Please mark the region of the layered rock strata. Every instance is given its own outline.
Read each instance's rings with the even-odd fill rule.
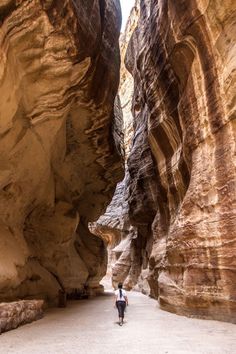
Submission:
[[[134,79],[134,91],[132,109],[134,120],[134,137],[128,160],[129,183],[128,210],[129,222],[136,230],[136,242],[128,246],[128,258],[132,253],[140,275],[138,282],[148,280],[152,296],[158,299],[163,309],[185,315],[236,322],[236,220],[235,199],[236,195],[235,180],[235,47],[234,42],[236,26],[235,6],[233,1],[216,1],[184,0],[180,1],[142,0],[140,8],[140,18],[129,43],[125,61],[127,67]],[[120,264],[119,273],[126,278],[127,272],[127,263]],[[133,283],[137,282],[137,274],[133,275]]]
[[[23,301],[14,302],[10,303],[0,303],[0,334],[7,331],[14,329],[21,325],[27,324],[40,319],[43,317],[43,308],[44,304],[43,300],[26,300],[28,301],[23,300]]]
[[[0,4],[0,56],[1,60],[0,75],[0,246],[1,253],[0,270],[0,300],[11,300],[16,298],[39,297],[55,303],[59,288],[70,294],[89,289],[96,289],[106,269],[106,249],[102,240],[90,234],[87,222],[96,220],[105,209],[111,198],[116,184],[122,177],[122,170],[117,148],[119,141],[114,142],[113,133],[120,123],[114,119],[114,101],[118,87],[120,59],[118,41],[121,20],[119,3],[112,0],[95,1],[69,0],[63,1],[29,0],[17,1],[6,0]]]
[[[235,8],[233,2],[185,0],[180,2],[172,1],[141,1],[141,13],[138,25],[133,34],[126,56],[126,64],[133,76],[135,84],[133,111],[135,126],[135,138],[128,164],[131,177],[129,205],[131,223],[143,233],[142,240],[152,237],[152,248],[147,241],[147,246],[142,249],[142,253],[148,253],[149,263],[149,281],[152,296],[159,298],[161,308],[181,314],[205,317],[236,322],[236,266],[235,261],[236,251],[235,172],[235,92],[233,88],[235,83],[235,49],[234,42],[236,26]]]

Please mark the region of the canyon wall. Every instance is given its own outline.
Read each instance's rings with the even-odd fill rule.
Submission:
[[[122,132],[118,133],[122,122],[114,118],[114,100],[118,90],[120,59],[118,41],[121,21],[120,6],[117,1],[109,0],[94,1],[70,0],[63,1],[41,0],[3,0],[0,5],[0,191],[0,300],[13,300],[17,298],[44,298],[47,302],[56,303],[59,288],[72,296],[84,291],[95,292],[99,290],[99,282],[106,270],[106,249],[103,241],[90,233],[88,229],[88,222],[96,220],[104,211],[114,192],[115,185],[122,177],[122,169],[119,154]]]
[[[141,12],[139,21],[128,48],[125,64],[134,77],[134,88],[133,109],[135,132],[134,140],[128,163],[131,178],[129,204],[129,212],[131,223],[138,228],[138,232],[142,237],[142,251],[140,262],[146,266],[146,254],[149,260],[149,270],[148,279],[152,296],[158,298],[162,308],[176,313],[236,322],[236,263],[235,156],[235,44],[236,18],[234,2],[230,0],[224,2],[188,0],[179,1],[141,0]]]
[[[126,221],[128,216],[128,225],[135,230],[135,236],[129,233],[125,239],[133,242],[123,242],[116,247],[118,258],[113,269],[113,283],[116,284],[117,276],[129,288],[136,284],[141,291],[148,292],[147,281],[150,287],[150,295],[158,299],[162,309],[184,315],[236,322],[236,271],[235,148],[235,53],[236,18],[234,2],[230,0],[223,1],[197,0],[141,0],[140,5],[140,17],[130,40],[126,54],[125,63],[134,80],[134,91],[132,101],[133,126],[134,134],[128,158],[125,180],[127,181],[124,206]],[[109,212],[111,214],[117,212],[116,220],[124,214],[117,209]],[[122,101],[122,86],[120,91]]]

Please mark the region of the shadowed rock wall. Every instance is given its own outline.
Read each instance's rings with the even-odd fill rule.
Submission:
[[[118,87],[120,59],[118,41],[121,20],[119,3],[112,0],[91,1],[71,0],[64,1],[28,0],[19,1],[5,0],[0,5],[0,191],[0,300],[10,300],[20,297],[42,297],[54,302],[60,287],[68,293],[82,291],[85,285],[88,289],[96,289],[106,269],[106,250],[102,240],[90,234],[87,226],[89,221],[96,220],[105,209],[114,191],[115,184],[122,178],[121,166],[112,135],[113,130],[120,124],[114,120],[113,106]]]
[[[110,260],[109,269],[112,265],[112,283],[115,288],[119,282],[124,282],[125,289],[130,289],[136,284],[140,271],[140,266],[134,262],[133,250],[135,253],[136,247],[130,246],[136,242],[137,232],[136,228],[131,225],[129,217],[129,194],[130,176],[127,161],[130,154],[134,132],[133,123],[133,116],[131,111],[133,98],[134,86],[134,80],[132,76],[126,68],[124,60],[130,38],[137,24],[139,13],[138,0],[133,8],[126,26],[125,33],[121,34],[120,40],[121,62],[119,94],[117,101],[121,109],[116,110],[116,116],[121,117],[123,121],[123,156],[125,168],[125,177],[117,186],[112,200],[105,213],[94,223],[90,225],[92,232],[103,239],[108,246],[110,254]]]

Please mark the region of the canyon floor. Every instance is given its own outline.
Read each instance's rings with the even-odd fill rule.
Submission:
[[[0,335],[0,354],[7,354],[90,354],[131,354],[135,353],[150,354],[177,354],[188,353],[221,354],[225,353],[230,354],[236,353],[236,326],[232,324],[214,321],[191,319],[165,312],[159,309],[156,301],[138,293],[129,293],[130,304],[126,314],[125,324],[121,328],[117,323],[116,310],[113,305],[113,298],[112,293],[107,291],[105,295],[89,300],[70,302],[66,309],[51,309],[47,311],[43,319],[12,331]]]

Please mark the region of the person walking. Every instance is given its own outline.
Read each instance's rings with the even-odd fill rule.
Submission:
[[[122,283],[118,283],[118,288],[115,292],[115,306],[117,307],[118,311],[119,321],[119,325],[122,326],[124,322],[124,312],[127,305],[128,307],[128,298],[126,292],[123,288],[123,287]]]

